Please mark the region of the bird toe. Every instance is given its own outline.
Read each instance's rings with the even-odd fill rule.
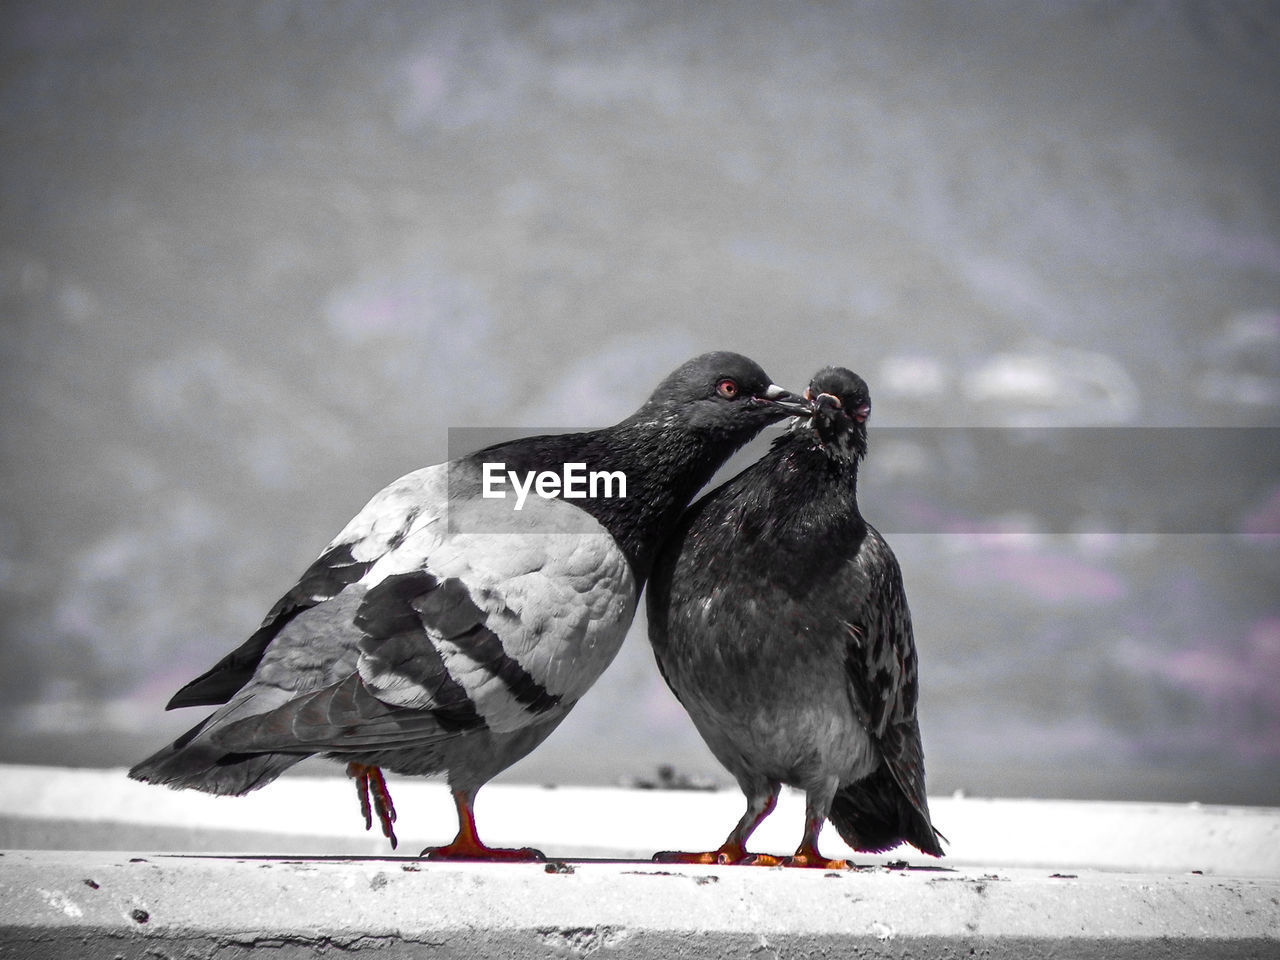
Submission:
[[[798,854],[776,861],[785,867],[833,870],[847,870],[853,868],[849,861],[842,859],[830,859],[817,855]]]
[[[519,848],[495,848],[479,843],[453,843],[443,846],[426,848],[419,854],[421,858],[432,861],[468,861],[526,863],[544,862],[548,859],[541,851],[531,847]]]
[[[785,864],[784,859],[770,854],[748,854],[737,862],[741,865],[748,866],[773,867]]]

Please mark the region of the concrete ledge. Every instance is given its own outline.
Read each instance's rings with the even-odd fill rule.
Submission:
[[[239,853],[318,856],[333,855],[380,856],[392,853],[383,837],[363,831],[352,783],[341,776],[288,777],[244,798],[220,798],[189,791],[173,791],[128,781],[122,770],[86,770],[12,765],[0,767],[0,848]],[[823,849],[831,856],[854,856],[859,864],[883,864],[904,859],[916,864],[991,868],[1038,867],[1054,872],[1096,869],[1154,874],[1201,872],[1207,875],[1280,878],[1280,808],[935,797],[930,800],[936,823],[951,841],[941,862],[902,847],[882,856],[853,855],[830,828],[822,836]],[[534,846],[555,857],[647,859],[659,849],[709,849],[717,845],[740,816],[744,802],[737,790],[703,792],[526,786],[497,783],[480,792],[477,811],[483,836],[496,845]],[[457,823],[447,791],[442,783],[392,776],[389,781],[400,816],[397,827],[403,853],[450,840]],[[753,837],[752,849],[783,854],[796,848],[803,820],[803,797],[785,790],[776,810]]]
[[[1090,872],[1067,877],[1026,870],[983,872],[872,867],[843,873],[755,868],[669,867],[637,862],[583,862],[542,865],[434,864],[399,858],[304,860],[7,851],[0,858],[0,958],[236,957],[266,947],[277,957],[311,956],[332,951],[441,958],[486,957],[763,957],[817,955],[1039,957],[1258,957],[1280,950],[1280,881],[1192,876],[1160,878]]]
[[[901,849],[879,857],[855,856],[859,868],[842,872],[656,865],[647,859],[656,849],[714,847],[742,810],[737,791],[704,793],[492,785],[480,795],[481,826],[491,843],[536,845],[558,860],[548,864],[437,864],[389,855],[383,838],[363,832],[351,783],[339,777],[289,777],[250,797],[229,800],[129,783],[120,771],[0,767],[0,858],[0,958],[236,957],[263,948],[282,958],[365,951],[399,957],[808,957],[1252,957],[1280,955],[1280,809],[940,798],[931,801],[939,824],[953,841],[941,862]],[[393,778],[404,851],[449,839],[455,823],[446,790],[439,784]],[[795,845],[803,813],[802,798],[788,794],[752,846],[784,853]],[[829,833],[823,847],[834,856],[846,849]],[[226,850],[221,857],[178,852]]]

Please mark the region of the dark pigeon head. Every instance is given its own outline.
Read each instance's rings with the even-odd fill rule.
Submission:
[[[811,405],[775,384],[758,364],[746,357],[732,352],[711,352],[691,359],[675,370],[660,383],[635,417],[645,420],[677,423],[689,430],[730,438],[743,435],[748,439],[766,425],[789,416],[810,416]]]
[[[804,395],[812,407],[812,417],[808,425],[817,435],[822,446],[832,458],[855,462],[863,458],[867,451],[866,423],[871,413],[871,405],[868,386],[862,378],[848,369],[840,367],[827,367],[815,374]]]

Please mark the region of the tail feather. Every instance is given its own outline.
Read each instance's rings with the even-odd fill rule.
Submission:
[[[884,764],[865,779],[844,788],[836,794],[828,817],[844,841],[854,849],[864,852],[881,853],[903,843],[909,843],[924,853],[937,857],[945,855],[939,841],[945,839],[932,825],[926,808],[921,810],[905,796]]]
[[[289,767],[305,758],[307,753],[244,753],[230,752],[211,743],[203,733],[211,717],[204,720],[172,743],[134,766],[127,775],[132,779],[179,789],[188,788],[219,795],[239,796],[268,784]]]

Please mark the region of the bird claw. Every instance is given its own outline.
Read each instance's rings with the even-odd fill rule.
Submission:
[[[701,852],[665,851],[655,853],[652,858],[652,862],[665,863],[698,864],[706,865],[726,864],[731,862],[725,854],[718,850]]]
[[[832,870],[847,870],[853,868],[849,861],[842,859],[829,859],[818,855],[804,854],[800,853],[774,861],[784,867]]]
[[[393,850],[399,845],[394,832],[393,825],[397,817],[394,805],[383,775],[379,767],[351,762],[347,766],[347,774],[356,781],[357,792],[366,830],[372,830],[373,817],[376,812],[383,835],[388,839]]]
[[[422,858],[433,861],[479,861],[502,862],[545,862],[547,858],[541,851],[533,848],[492,848],[479,842],[471,843],[455,841],[443,846],[426,848],[418,855]]]
[[[722,847],[716,850],[701,852],[663,851],[655,854],[652,858],[653,862],[711,865],[757,866],[776,866],[781,862],[779,858],[766,854],[753,854],[737,847]]]
[[[751,853],[739,847],[725,846],[713,851],[699,852],[665,851],[654,854],[653,862],[672,863],[761,867],[783,867],[840,870],[851,869],[851,864],[846,860],[828,859],[815,852],[799,851],[794,855],[783,857],[761,853]]]
[[[785,860],[776,856],[768,854],[749,854],[738,862],[745,866],[774,867],[781,865],[785,865]]]

